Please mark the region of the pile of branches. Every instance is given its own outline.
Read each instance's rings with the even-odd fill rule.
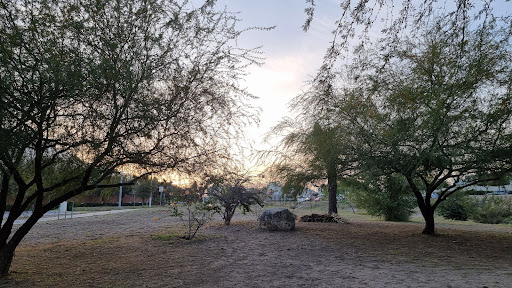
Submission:
[[[305,215],[300,218],[301,223],[302,222],[312,222],[333,223],[337,223],[348,224],[348,221],[338,216],[334,216],[326,214],[321,215],[319,214],[312,214],[310,215]]]

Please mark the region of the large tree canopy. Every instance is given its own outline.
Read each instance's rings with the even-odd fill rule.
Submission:
[[[0,0],[0,136],[0,170],[2,186],[0,192],[0,213],[3,222],[0,232],[0,276],[6,276],[16,246],[42,215],[66,199],[91,189],[121,185],[105,183],[105,179],[121,167],[133,168],[141,174],[174,169],[189,172],[207,166],[228,149],[225,143],[237,136],[242,124],[256,119],[247,102],[252,96],[236,84],[243,75],[244,67],[260,61],[258,51],[238,48],[235,41],[241,33],[235,26],[238,20],[235,14],[216,9],[215,2],[210,0],[196,7],[187,1],[147,0],[85,1],[63,0]],[[29,207],[34,211],[23,225],[13,230],[14,221]],[[7,200],[13,201],[9,216],[4,220]]]
[[[358,86],[347,85],[342,91],[343,100],[339,110],[343,125],[350,123],[351,139],[355,140],[356,153],[360,169],[366,170],[375,167],[390,174],[395,173],[404,176],[417,200],[418,205],[426,222],[424,233],[434,234],[434,211],[439,204],[455,192],[468,186],[498,178],[512,169],[512,89],[511,46],[508,28],[491,17],[475,24],[464,31],[464,42],[452,41],[460,38],[461,31],[452,29],[452,19],[448,15],[445,19],[438,18],[430,25],[426,25],[422,33],[413,37],[403,37],[399,45],[390,45],[385,40],[373,49],[367,49],[366,53],[350,71],[349,75]],[[432,196],[435,190],[440,196],[433,201]]]
[[[506,13],[506,8],[511,4],[500,1],[487,0],[479,1],[457,0],[444,1],[430,0],[419,1],[409,0],[400,1],[387,0],[339,0],[339,16],[332,28],[333,40],[326,56],[326,63],[331,63],[337,59],[347,47],[352,46],[358,49],[370,45],[375,36],[385,38],[392,43],[398,43],[402,34],[407,33],[414,33],[438,14],[450,15],[452,29],[462,31],[459,36],[463,39],[473,20],[491,15],[501,18],[506,21],[510,20],[511,15]],[[323,5],[319,0],[304,0],[310,6],[305,9],[306,18],[303,28],[306,32],[314,22],[316,5]]]
[[[512,16],[509,12],[510,2],[489,0],[479,1],[457,0],[444,1],[428,0],[420,1],[406,0],[402,1],[386,0],[339,0],[339,17],[332,25],[333,38],[324,56],[324,60],[314,80],[315,85],[323,86],[323,90],[329,91],[333,79],[339,71],[339,63],[350,62],[353,58],[358,58],[361,51],[373,47],[376,38],[385,40],[388,46],[393,47],[400,45],[403,35],[419,35],[425,25],[431,25],[436,17],[443,14],[452,21],[445,23],[451,28],[447,29],[459,32],[452,38],[453,42],[463,43],[473,24],[479,21],[487,21],[491,19],[499,20],[508,30],[508,34],[512,33],[511,26]],[[322,5],[322,1],[312,0],[304,0],[309,5],[305,10],[306,18],[303,28],[306,32],[315,20],[316,5]]]

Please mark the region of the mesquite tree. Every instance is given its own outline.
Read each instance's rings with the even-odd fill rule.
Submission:
[[[353,85],[343,90],[344,103],[338,112],[345,126],[349,123],[349,130],[353,141],[360,171],[377,168],[386,173],[403,175],[416,199],[418,206],[425,220],[424,234],[435,234],[434,213],[439,204],[458,191],[472,185],[500,178],[512,169],[512,92],[510,84],[512,79],[512,50],[508,27],[491,16],[475,23],[469,30],[461,31],[454,28],[451,16],[435,18],[430,25],[425,24],[421,37],[402,37],[400,44],[391,45],[385,41],[370,51],[348,72],[357,86]],[[438,199],[431,198],[434,192],[438,193]],[[453,41],[463,37],[464,41]]]
[[[0,196],[0,213],[2,221],[0,232],[0,278],[7,275],[16,248],[22,239],[43,215],[63,201],[83,192],[97,188],[118,187],[120,183],[109,184],[105,180],[121,168],[136,172],[140,175],[173,169],[186,172],[193,172],[213,162],[228,149],[224,143],[239,136],[240,125],[255,118],[246,101],[253,97],[236,83],[244,74],[244,67],[260,61],[258,50],[238,49],[236,41],[241,32],[236,29],[237,15],[216,8],[215,1],[208,0],[196,7],[186,1],[152,0],[79,1],[69,0],[0,0]],[[15,227],[14,222],[27,209],[33,210],[31,216],[21,225]],[[9,201],[10,213],[4,216]]]
[[[340,140],[342,139],[341,130],[336,127],[323,126],[318,122],[314,123],[311,127],[303,127],[300,119],[285,119],[270,132],[276,134],[286,133],[276,149],[279,153],[271,153],[275,158],[275,162],[267,169],[272,175],[284,181],[283,190],[295,196],[303,191],[306,186],[310,184],[319,184],[327,180],[328,192],[328,214],[337,214],[337,183],[339,177],[347,166],[342,155],[344,147]]]
[[[470,29],[471,21],[489,15],[510,19],[510,13],[506,13],[511,4],[498,1],[479,1],[457,0],[442,1],[432,0],[417,1],[411,0],[398,1],[390,0],[337,0],[339,4],[339,16],[335,23],[332,23],[332,30],[333,38],[326,52],[323,64],[317,75],[317,80],[326,79],[332,76],[337,66],[337,61],[347,57],[346,52],[356,52],[369,46],[376,36],[380,38],[386,38],[389,43],[397,44],[404,33],[411,35],[421,30],[423,25],[430,21],[432,17],[439,13],[451,16],[453,28],[464,34]],[[324,4],[317,0],[304,0],[310,6],[305,9],[306,19],[303,28],[306,32],[315,20],[315,14],[316,6]],[[355,50],[346,49],[350,47]]]
[[[433,0],[420,1],[364,0],[340,0],[340,17],[333,25],[333,40],[326,52],[324,60],[313,81],[316,90],[333,92],[327,94],[332,99],[320,97],[318,102],[326,109],[338,107],[340,127],[346,128],[345,137],[352,149],[356,166],[353,173],[379,168],[391,175],[397,173],[404,176],[413,191],[426,222],[424,233],[435,234],[433,214],[438,204],[464,186],[499,178],[510,166],[510,69],[510,41],[512,16],[508,13],[510,4],[496,1],[475,1],[457,0],[441,2]],[[306,0],[310,5],[306,10],[307,19],[303,27],[306,31],[315,19],[315,5],[321,5],[320,1]],[[440,196],[432,205],[431,193],[438,188],[442,191]],[[340,66],[352,62],[351,68]],[[440,18],[447,19],[442,24]]]
[[[346,172],[353,168],[353,162],[351,142],[345,139],[347,134],[344,125],[340,125],[341,120],[338,116],[337,111],[339,106],[334,76],[319,82],[315,79],[310,84],[307,91],[298,95],[291,100],[289,104],[295,118],[285,118],[268,133],[268,137],[283,137],[274,149],[262,154],[263,159],[274,159],[272,165],[267,169],[270,174],[284,181],[283,190],[293,191],[293,197],[302,192],[307,185],[322,185],[327,179],[328,191],[328,214],[337,214],[337,185],[340,178],[346,176]]]

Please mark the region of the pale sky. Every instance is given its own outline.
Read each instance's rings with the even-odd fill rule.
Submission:
[[[239,29],[255,26],[265,27],[276,26],[275,30],[267,31],[249,31],[239,41],[240,46],[246,48],[261,46],[266,58],[265,64],[261,67],[253,67],[249,69],[250,74],[242,85],[247,85],[248,91],[260,98],[254,104],[262,109],[259,127],[253,127],[247,130],[248,136],[252,139],[254,147],[258,149],[271,148],[262,141],[266,133],[284,117],[289,115],[288,104],[293,97],[299,95],[305,87],[305,81],[311,80],[322,63],[322,59],[333,37],[332,32],[341,13],[340,0],[326,0],[316,1],[314,19],[308,32],[303,32],[302,27],[307,17],[303,10],[310,5],[304,0],[219,0],[218,4],[227,6],[229,11],[238,11],[242,20],[239,24]],[[498,2],[493,4],[497,15],[501,10],[504,15],[510,15],[510,2]],[[376,31],[381,29],[377,27]]]
[[[246,86],[250,92],[259,98],[254,104],[262,109],[259,127],[249,128],[247,134],[254,142],[255,148],[262,149],[269,147],[262,143],[265,134],[284,117],[288,114],[288,103],[295,96],[301,93],[306,81],[311,79],[321,65],[323,56],[332,38],[331,32],[340,10],[338,0],[327,0],[317,4],[314,19],[308,32],[301,30],[306,18],[304,10],[309,5],[303,0],[224,0],[217,3],[227,6],[229,11],[241,12],[239,16],[242,20],[238,25],[239,29],[256,26],[261,27],[277,26],[274,30],[268,31],[253,30],[248,32],[239,39],[238,45],[245,48],[261,46],[266,58],[265,64],[260,67],[254,66],[248,69],[250,74],[242,85]]]

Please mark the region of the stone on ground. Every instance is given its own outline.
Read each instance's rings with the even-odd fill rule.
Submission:
[[[272,208],[264,210],[262,214],[259,219],[260,224],[260,228],[265,228],[271,231],[287,231],[294,230],[295,226],[295,215],[285,208]]]

